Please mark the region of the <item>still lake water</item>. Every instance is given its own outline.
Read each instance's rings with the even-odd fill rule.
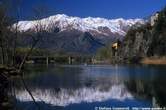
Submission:
[[[30,65],[26,67],[25,79],[26,83],[31,91],[37,102],[39,103],[41,110],[95,110],[95,107],[131,107],[155,107],[159,105],[164,107],[166,104],[166,65],[155,66],[145,65],[144,66],[138,65],[86,65],[88,66],[82,65],[49,65],[47,68],[46,65]],[[18,81],[15,87],[16,92],[17,106],[19,109],[30,110],[35,110],[36,107],[31,98],[22,85],[21,81]]]

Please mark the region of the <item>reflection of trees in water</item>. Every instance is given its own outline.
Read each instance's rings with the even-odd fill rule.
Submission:
[[[142,80],[137,80],[139,79],[135,80],[132,79],[126,82],[125,83],[127,87],[135,97],[140,98],[150,99],[152,96],[151,85],[149,83],[145,82]]]
[[[156,81],[155,79],[153,83],[154,95],[155,99],[156,97],[157,103],[161,106],[166,106],[166,78],[165,80],[166,77],[156,77]]]
[[[25,80],[29,88],[32,90],[36,88],[44,89],[51,88],[56,89],[54,90],[59,90],[60,87],[76,88],[82,85],[80,81],[78,80],[80,79],[79,74],[81,74],[81,68],[76,67],[78,68],[73,67],[72,69],[65,67],[50,65],[47,68],[46,65],[40,65],[35,66],[31,66],[27,67],[25,75]],[[16,88],[19,89],[23,89],[20,81],[18,79],[17,81]]]
[[[133,71],[129,71],[129,77],[130,77],[128,81],[125,82],[125,84],[129,90],[134,96],[138,98],[142,98],[151,100],[155,99],[157,104],[160,106],[166,106],[166,78],[165,80],[166,76],[163,74],[159,74],[164,72],[162,71],[161,73],[159,70],[151,73],[148,73],[148,76],[144,75],[140,76],[138,74],[134,74],[132,73],[136,73],[134,69]]]

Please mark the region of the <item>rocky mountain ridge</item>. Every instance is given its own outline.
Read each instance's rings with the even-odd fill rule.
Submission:
[[[118,39],[122,40],[126,34],[129,29],[133,26],[139,26],[144,25],[146,21],[142,19],[130,19],[126,20],[121,18],[117,19],[113,19],[111,20],[103,18],[94,18],[90,17],[86,18],[72,17],[62,14],[58,14],[58,15],[48,17],[43,19],[30,21],[19,21],[17,25],[18,25],[18,29],[22,32],[34,32],[36,27],[34,26],[40,25],[47,34],[44,34],[44,42],[39,46],[42,48],[57,51],[71,52],[84,53],[94,53],[98,50],[97,49],[107,44],[115,41]],[[15,23],[14,26],[16,25]]]

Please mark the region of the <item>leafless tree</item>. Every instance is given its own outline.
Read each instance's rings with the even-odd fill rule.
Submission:
[[[29,47],[29,51],[25,54],[21,63],[19,67],[19,71],[20,71],[25,63],[25,62],[27,58],[32,52],[35,47],[36,47],[40,40],[41,42],[43,35],[43,34],[45,31],[47,27],[45,24],[43,24],[41,20],[39,20],[43,15],[45,13],[45,9],[44,11],[43,7],[38,7],[34,9],[34,14],[35,12],[34,18],[36,19],[35,24],[33,27],[33,32],[29,33],[28,34],[29,37],[31,37],[31,43]]]
[[[24,32],[20,32],[19,29],[19,19],[20,15],[19,13],[20,9],[17,5],[16,12],[16,16],[15,14],[16,19],[14,21],[15,21],[15,25],[12,25],[13,21],[11,21],[10,18],[12,18],[8,16],[7,12],[6,8],[7,9],[4,5],[5,4],[0,4],[1,5],[0,8],[0,48],[1,64],[5,66],[14,66],[16,62],[15,61],[16,55],[17,41],[18,37],[21,37],[18,35],[25,35]],[[42,39],[44,30],[46,30],[46,26],[41,22],[43,21],[37,20],[42,16],[42,12],[44,15],[44,9],[40,8],[35,8],[34,13],[35,11],[35,15],[34,17],[36,20],[36,22],[33,28],[34,31],[27,34],[31,39],[32,37],[31,42],[28,46],[29,46],[29,50],[25,53],[21,62],[18,67],[17,71],[18,73],[22,73],[21,78],[22,81],[26,89],[32,98],[36,105],[38,105],[36,102],[35,99],[30,91],[27,86],[24,80],[22,68],[25,63],[25,62],[27,58],[32,52],[33,50],[37,45],[40,41]],[[38,106],[39,108],[40,110],[40,107]]]
[[[10,21],[8,16],[7,15],[6,11],[6,7],[4,7],[1,3],[0,10],[0,30],[1,28],[0,33],[0,41],[1,55],[1,64],[3,65],[7,65],[8,59],[8,55],[9,45],[8,43],[10,35],[9,31],[10,31],[8,28],[9,25],[10,27]]]
[[[18,12],[19,8],[19,6],[18,6],[13,9],[11,9],[11,5],[10,0],[3,0],[3,1],[0,5],[0,28],[1,26],[0,35],[0,39],[1,55],[1,64],[4,65],[9,66],[13,66],[14,64],[15,55],[16,43],[18,35],[18,25],[17,25],[19,18],[19,14],[17,12]],[[12,25],[12,24],[15,20],[16,24],[14,28]],[[16,14],[14,17],[9,15],[12,13],[13,14],[16,13],[18,14]],[[12,10],[14,11],[11,12],[11,11]],[[15,16],[17,18],[14,18]],[[15,0],[18,1],[20,0]],[[18,2],[17,4],[19,4]],[[10,12],[9,11],[10,8]]]

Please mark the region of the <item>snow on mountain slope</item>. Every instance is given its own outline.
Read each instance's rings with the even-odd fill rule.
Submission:
[[[104,34],[109,35],[109,34],[110,33],[117,34],[121,36],[125,36],[125,35],[127,31],[132,25],[137,24],[143,24],[146,22],[142,19],[130,19],[126,20],[122,18],[109,20],[109,19],[102,18],[96,17],[98,18],[86,17],[88,18],[71,17],[64,14],[57,14],[57,15],[46,18],[40,20],[28,21],[20,21],[18,24],[20,32],[21,31],[33,30],[38,23],[41,23],[45,28],[45,30],[52,30],[52,28],[58,27],[61,31],[65,30],[74,29],[84,32],[90,32],[95,31],[95,32]],[[106,32],[102,30],[103,29],[104,29],[106,28],[108,29]],[[102,29],[100,28],[102,27]],[[107,32],[109,31],[109,33]]]

